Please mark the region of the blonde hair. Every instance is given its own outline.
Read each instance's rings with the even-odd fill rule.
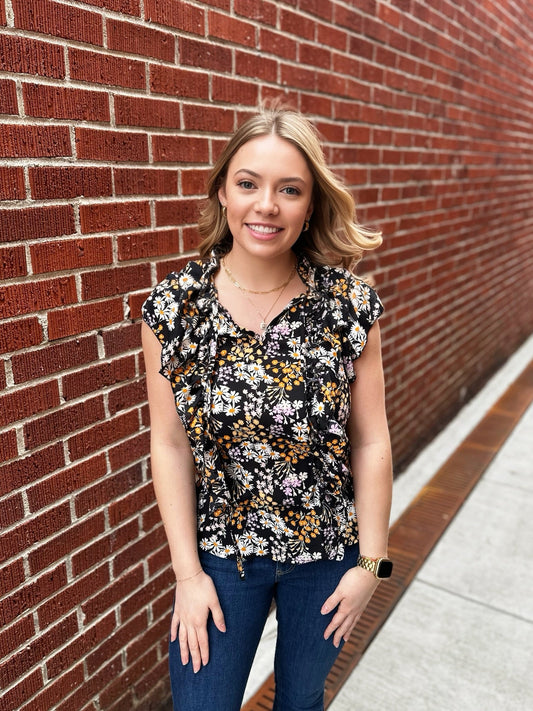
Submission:
[[[327,166],[318,133],[310,121],[297,111],[277,105],[268,108],[264,106],[253,116],[243,123],[228,142],[214,165],[208,181],[208,198],[199,220],[198,227],[202,240],[199,248],[201,257],[205,258],[214,250],[223,255],[231,249],[232,237],[218,197],[218,191],[225,181],[229,164],[233,156],[245,143],[260,136],[275,135],[288,141],[302,153],[313,176],[313,211],[309,223],[309,229],[302,232],[295,245],[295,250],[306,255],[314,265],[340,265],[353,270],[361,259],[364,251],[377,248],[382,242],[381,232],[363,227],[356,220],[355,202],[349,191]]]

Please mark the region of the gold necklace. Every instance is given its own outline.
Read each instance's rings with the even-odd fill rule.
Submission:
[[[229,269],[224,258],[221,262],[224,269],[231,282],[244,293],[244,292],[256,294],[267,294],[272,293],[279,290],[283,290],[291,281],[296,270],[297,265],[295,264],[289,275],[288,279],[282,284],[269,290],[264,291],[254,290],[246,288],[239,284],[235,277]]]
[[[261,318],[260,327],[261,333],[260,338],[264,338],[264,333],[268,325],[267,319],[284,292],[286,288],[292,279],[296,270],[296,266],[292,271],[290,277],[280,288],[279,286],[280,291],[276,298],[268,310],[266,314],[264,314],[259,310],[257,306],[247,294],[245,289],[239,285],[237,281],[231,280],[234,284],[241,292],[246,299],[253,307]],[[271,293],[269,292],[251,292],[254,293]]]

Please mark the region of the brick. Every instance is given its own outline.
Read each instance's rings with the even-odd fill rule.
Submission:
[[[5,394],[0,396],[0,426],[6,425],[13,421],[22,420],[33,415],[58,406],[60,402],[58,384],[57,380],[52,380],[31,387],[17,388],[6,391]]]
[[[12,367],[15,384],[60,372],[76,367],[81,367],[87,364],[98,360],[98,350],[96,336],[87,336],[56,344],[48,344],[45,348],[29,350],[21,354],[12,355]]]
[[[107,19],[107,45],[110,49],[159,59],[170,62],[174,61],[175,53],[175,40],[172,34],[149,27],[111,19]]]
[[[28,558],[31,574],[36,574],[45,568],[65,557],[78,548],[91,541],[105,530],[105,515],[103,511],[79,522],[69,525],[68,529],[54,536],[28,553]]]
[[[104,388],[135,377],[135,360],[133,354],[131,356],[85,368],[80,372],[75,372],[70,374],[66,374],[62,379],[62,388],[64,397],[67,401],[80,397],[89,393],[96,392]]]
[[[259,36],[258,48],[266,53],[272,54],[290,60],[296,60],[298,44],[293,39],[289,38],[283,33],[279,33],[261,28]]]
[[[16,321],[8,323],[0,323],[0,353],[13,352],[25,348],[39,344],[42,340],[42,329],[39,321],[35,318],[29,318],[27,319],[20,319]]]
[[[110,524],[114,526],[121,523],[128,518],[133,515],[147,505],[153,502],[154,498],[154,494],[153,487],[151,482],[147,482],[143,486],[139,487],[126,496],[110,503],[109,510],[109,516]]]
[[[84,90],[80,89],[30,83],[23,83],[23,95],[26,114],[30,116],[53,118],[59,119],[86,120],[104,122],[110,122],[109,100],[107,94],[103,92]]]
[[[70,156],[72,153],[68,126],[51,126],[41,125],[37,126],[8,124],[0,125],[0,156],[7,158],[25,158]]]
[[[159,162],[173,162],[180,163],[184,162],[197,163],[206,163],[209,158],[209,147],[208,140],[204,138],[187,137],[186,141],[182,136],[162,135],[156,135],[152,137],[153,155],[154,161]]]
[[[4,688],[23,675],[33,667],[39,664],[44,657],[51,653],[54,649],[73,637],[79,629],[75,613],[63,620],[53,628],[44,633],[40,633],[34,640],[23,649],[17,653],[12,654],[9,659],[9,663],[0,668],[0,682]]]
[[[72,709],[78,709],[81,711],[97,711],[102,708],[102,697],[101,690],[105,688],[108,684],[110,679],[116,679],[119,675],[122,669],[122,661],[119,655],[117,656],[108,663],[103,665],[96,674],[93,675],[71,695],[56,707],[56,711],[72,711]],[[97,710],[96,703],[93,701],[85,705],[88,700],[97,695],[100,702]]]
[[[128,679],[138,679],[139,675],[146,664],[152,665],[157,659],[157,653],[156,649],[152,649],[147,652],[147,645],[142,650],[139,656],[133,666],[128,666],[128,671],[124,674],[118,674],[113,677],[111,682],[102,692],[99,698],[104,708],[110,709],[115,702],[120,699],[118,708],[115,707],[117,711],[121,708],[124,691],[129,685]],[[161,679],[166,674],[163,673]],[[157,699],[160,701],[161,697]]]
[[[122,13],[129,14],[135,16],[140,16],[140,0],[81,0],[79,1],[90,5],[111,10]]]
[[[102,18],[100,14],[87,11],[81,8],[70,5],[64,5],[48,0],[33,0],[31,4],[24,0],[12,0],[15,22],[15,27],[59,37],[76,40],[94,45],[103,45],[103,35]]]
[[[76,148],[78,159],[110,161],[148,161],[148,140],[146,134],[120,131],[103,130],[77,127],[75,132]]]
[[[73,233],[75,229],[73,209],[70,205],[48,207],[0,210],[0,233],[4,242],[17,241],[28,239],[39,239]]]
[[[124,410],[129,409],[146,402],[147,397],[145,384],[144,380],[138,380],[127,384],[121,387],[115,388],[109,393],[109,407],[111,415]]]
[[[48,599],[37,607],[37,614],[40,628],[44,629],[57,620],[67,615],[86,599],[106,585],[109,581],[108,565],[100,561],[101,565],[85,575],[77,576],[75,580],[67,585],[66,580],[54,591],[53,596]],[[46,578],[46,573],[40,579]],[[48,598],[48,594],[42,598]],[[63,568],[63,564],[58,569]]]
[[[26,444],[31,447],[36,447],[65,436],[83,427],[87,427],[105,418],[105,414],[102,397],[98,396],[77,405],[65,406],[54,412],[39,418],[35,418],[24,426],[24,433]]]
[[[21,524],[7,533],[0,536],[0,559],[2,562],[23,551],[27,548],[44,539],[69,525],[71,521],[69,504],[65,503],[43,513],[32,517],[32,519]]]
[[[12,247],[0,248],[0,279],[10,279],[27,275],[26,255],[24,247],[20,246],[21,247]]]
[[[143,62],[126,58],[69,47],[69,54],[70,76],[74,79],[111,86],[139,89],[145,89],[145,66]]]
[[[128,235],[118,235],[118,257],[119,261],[125,261],[133,259],[144,259],[159,256],[165,256],[171,253],[176,253],[180,252],[179,233],[178,229],[172,229],[168,230],[159,230],[141,233],[136,233]]]
[[[236,74],[241,77],[246,76],[261,79],[272,83],[276,82],[278,73],[278,61],[267,58],[259,53],[253,54],[236,50],[235,54],[236,68]]]
[[[151,272],[149,264],[137,264],[139,265],[125,266],[103,271],[92,271],[83,273],[81,277],[82,297],[85,301],[121,294],[141,288],[149,288],[151,281]]]
[[[34,168],[29,167],[29,174],[32,197],[36,199],[87,197],[108,196],[112,195],[112,183],[111,168],[79,167],[72,166],[64,167],[39,166]]]
[[[315,35],[316,21],[291,10],[282,9],[280,12],[280,20],[279,29],[284,33],[292,34],[300,39],[315,40]]]
[[[242,104],[254,106],[258,103],[258,87],[256,84],[227,77],[212,76],[212,92],[213,100],[233,104]]]
[[[15,82],[7,79],[0,79],[0,114],[18,114],[18,103],[17,99],[16,86]]]
[[[326,46],[334,48],[344,52],[347,50],[348,44],[348,33],[337,26],[319,24],[317,28],[317,43],[322,46]],[[338,5],[336,11],[337,11],[339,7]]]
[[[209,99],[209,78],[207,73],[166,66],[162,65],[152,64],[150,67],[150,89],[152,93],[159,94],[166,94],[176,97],[200,98]]]
[[[45,662],[49,679],[58,676],[65,671],[80,659],[82,659],[92,650],[98,647],[108,636],[112,634],[115,627],[115,620],[113,614],[107,614],[104,618],[100,620],[95,624],[89,627],[80,634],[69,644]]]
[[[319,47],[313,44],[304,43],[300,43],[299,48],[299,60],[301,63],[329,70],[332,64],[332,54],[330,50],[325,48]]]
[[[115,556],[113,562],[113,573],[115,577],[121,576],[125,570],[137,565],[139,560],[146,560],[151,552],[165,545],[166,541],[164,527],[160,526],[138,540],[133,542],[122,551]],[[125,608],[129,610],[129,616],[132,616],[134,610],[130,607],[128,602]]]
[[[244,46],[254,47],[256,43],[256,29],[254,24],[220,13],[213,11],[208,11],[208,35],[232,42]]]
[[[82,613],[84,617],[89,623],[111,607],[115,606],[122,600],[130,595],[131,591],[141,586],[144,581],[144,573],[142,565],[139,561],[143,559],[137,558],[137,566],[127,573],[116,578],[113,582],[92,598],[82,605]],[[121,618],[121,624],[129,618]],[[139,606],[135,611],[138,612]]]
[[[35,626],[32,613],[20,618],[13,624],[0,631],[0,649],[2,649],[3,655],[6,656],[30,639],[35,633]]]
[[[0,459],[5,462],[17,456],[18,452],[17,437],[15,430],[13,429],[8,431],[4,431],[0,440]]]
[[[104,331],[103,336],[104,348],[106,357],[112,357],[134,349],[139,350],[141,345],[140,324],[131,323],[121,325],[120,327]]]
[[[182,230],[183,252],[191,251],[196,250],[199,246],[201,240],[200,236],[196,227],[184,227]]]
[[[147,611],[141,611],[137,616],[125,624],[120,626],[107,636],[106,641],[91,652],[87,654],[85,658],[87,668],[89,675],[93,674],[97,669],[121,649],[122,649],[129,640],[144,632],[148,626]],[[112,612],[110,616],[115,616]]]
[[[187,3],[161,2],[161,0],[145,0],[145,19],[168,27],[172,27],[192,33],[203,35],[205,30],[205,11],[201,8],[190,5]]]
[[[165,169],[145,168],[141,169],[131,168],[115,168],[114,172],[115,190],[117,195],[175,195],[178,190],[178,173],[176,169]]]
[[[54,708],[58,702],[64,699],[82,684],[84,679],[84,670],[83,663],[70,670],[66,671],[58,680],[49,682],[44,689],[33,698],[30,702],[19,707],[17,711],[35,711],[35,709],[47,709]]]
[[[0,36],[0,70],[56,78],[65,78],[65,59],[64,50],[62,46],[48,42],[44,42],[20,36],[4,34]]]
[[[199,215],[199,206],[197,200],[169,200],[156,203],[156,223],[158,226],[169,225],[179,225],[189,223],[196,223]]]
[[[68,440],[68,444],[71,460],[74,461],[97,451],[103,447],[107,446],[134,433],[138,430],[138,415],[136,411],[132,411],[106,420],[95,425],[90,429],[73,436]]]
[[[17,493],[13,495],[3,498],[1,507],[0,508],[0,529],[8,527],[23,519],[24,515],[24,506],[21,493]]]
[[[51,311],[47,316],[49,341],[101,328],[124,320],[122,299],[116,298],[70,308]]]
[[[60,278],[38,281],[34,280],[8,286],[0,286],[0,314],[2,318],[30,313],[73,303],[77,301],[75,282],[74,277],[60,277]]]
[[[44,244],[31,245],[30,250],[33,270],[35,274],[62,270],[77,269],[83,267],[109,264],[113,261],[111,238],[101,238],[66,240]]]
[[[232,54],[231,49],[225,46],[211,42],[200,41],[189,37],[179,37],[180,59],[181,64],[212,71],[228,73],[232,71]]]
[[[312,91],[316,90],[316,72],[300,66],[294,67],[287,65],[281,65],[281,81],[284,85]],[[333,77],[329,74],[330,84],[333,80]]]
[[[207,181],[211,170],[207,168],[193,168],[191,169],[181,169],[181,177],[182,191],[183,195],[200,195],[204,196],[206,193]]]
[[[276,3],[263,0],[235,0],[234,6],[234,10],[236,14],[258,22],[263,24],[276,25],[277,17],[277,12]]]
[[[150,225],[150,210],[149,203],[145,201],[127,201],[129,202],[111,203],[98,203],[90,205],[82,205],[80,208],[80,219],[82,232],[87,233],[111,230],[128,229],[139,227],[146,227]]]
[[[218,132],[230,133],[233,129],[234,123],[234,115],[232,110],[219,107],[191,104],[185,104],[183,108],[184,124],[185,129],[197,131]]]
[[[24,199],[26,195],[24,180],[24,173],[22,167],[0,167],[0,200],[13,200]],[[2,90],[1,83],[0,84],[0,95]]]
[[[149,431],[147,430],[139,434],[135,435],[124,442],[109,448],[109,457],[113,471],[122,467],[127,466],[140,459],[147,456],[149,449]]]
[[[107,466],[104,455],[99,455],[75,466],[64,468],[50,476],[42,479],[32,486],[28,487],[27,493],[30,510],[34,512],[53,503],[62,498],[70,495],[78,489],[83,488],[106,475]]]
[[[22,586],[25,580],[24,563],[20,557],[11,562],[2,566],[2,595],[7,597],[8,593]],[[11,621],[16,615],[10,618],[5,616],[2,619],[2,627],[5,627],[7,622]],[[6,602],[6,610],[8,606]],[[18,642],[15,646],[19,646]]]
[[[115,113],[117,125],[165,128],[181,128],[179,104],[174,101],[118,95],[115,98]]]
[[[5,705],[6,709],[20,709],[25,702],[36,694],[43,686],[43,679],[41,669],[37,669],[27,676],[21,681],[13,686],[2,694],[2,700]]]
[[[71,556],[73,574],[76,578],[89,569],[109,558],[113,558],[115,554],[130,542],[136,539],[139,535],[139,524],[136,520],[132,520],[119,527],[115,527],[111,533],[100,537]]]

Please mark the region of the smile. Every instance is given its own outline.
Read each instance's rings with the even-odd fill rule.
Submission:
[[[255,232],[266,234],[275,234],[282,229],[278,227],[255,224],[247,224],[248,227]]]

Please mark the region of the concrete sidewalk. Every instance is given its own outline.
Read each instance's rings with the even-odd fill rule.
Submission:
[[[530,550],[533,537],[533,406],[531,404],[444,534],[330,706],[328,711],[378,711],[385,708],[394,711],[524,711],[533,709],[533,557]],[[533,358],[533,339],[530,339],[506,367],[488,385],[484,391],[452,425],[455,430],[460,423],[464,436],[475,426],[477,417],[487,411],[488,400],[496,399],[505,383],[513,381]],[[398,513],[420,483],[421,470],[428,466],[433,474],[439,464],[438,459],[448,456],[453,437],[450,432],[430,446],[397,483],[395,508]]]
[[[441,711],[525,711],[533,707],[533,676],[529,673],[533,652],[533,578],[529,543],[533,538],[533,407],[530,406],[442,537],[336,697],[328,707],[330,711]],[[420,490],[533,359],[533,340],[532,336],[475,397],[395,482],[392,523],[400,516]],[[250,697],[272,669],[275,621],[270,619],[256,657],[246,696]]]

